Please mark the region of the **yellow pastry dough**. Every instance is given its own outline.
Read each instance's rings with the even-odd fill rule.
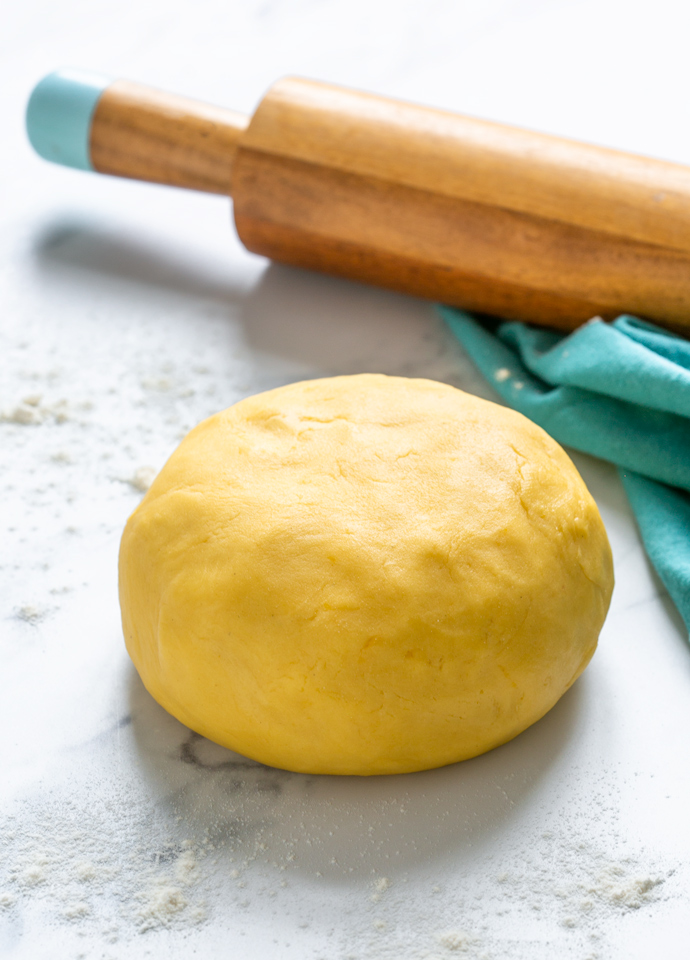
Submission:
[[[296,771],[366,775],[421,770],[472,757],[508,741],[548,712],[591,659],[609,604],[613,581],[611,552],[598,509],[569,457],[545,432],[518,413],[436,382],[368,374],[296,383],[245,400],[199,424],[180,444],[125,527],[120,554],[120,596],[126,645],[148,691],[174,716],[204,736],[264,763]]]

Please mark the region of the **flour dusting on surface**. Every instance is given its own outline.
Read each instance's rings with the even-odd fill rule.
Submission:
[[[137,469],[132,476],[127,482],[136,490],[140,492],[146,492],[150,487],[158,472],[154,467],[144,466]]]
[[[613,853],[619,841],[609,836],[577,837],[576,819],[536,833],[531,844],[497,848],[489,855],[480,854],[469,876],[460,867],[471,855],[471,842],[449,857],[426,836],[421,858],[416,833],[405,829],[409,810],[418,803],[415,824],[423,812],[429,832],[448,818],[457,790],[451,769],[424,776],[448,779],[447,806],[438,787],[424,798],[407,792],[405,778],[354,783],[359,800],[335,800],[330,778],[309,777],[265,767],[192,734],[161,711],[141,689],[134,721],[115,727],[110,735],[113,770],[117,770],[117,744],[138,729],[138,748],[146,755],[148,730],[152,730],[168,788],[167,798],[153,806],[136,778],[110,784],[106,770],[88,773],[77,795],[91,794],[88,807],[72,798],[69,783],[28,800],[0,824],[0,916],[12,922],[38,910],[48,925],[130,951],[139,943],[164,943],[164,936],[220,936],[223,930],[250,930],[254,938],[272,927],[294,931],[282,944],[298,942],[297,932],[313,932],[322,947],[314,956],[344,960],[354,955],[344,917],[357,917],[358,956],[380,960],[501,960],[606,959],[610,952],[610,930],[618,923],[644,922],[680,895],[679,869],[630,850]]]
[[[443,934],[439,937],[439,942],[442,947],[451,952],[463,952],[467,951],[474,941],[467,933],[455,931],[451,931]]]

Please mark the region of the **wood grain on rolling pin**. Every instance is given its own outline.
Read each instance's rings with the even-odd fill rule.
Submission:
[[[639,157],[304,80],[287,79],[272,87],[252,118],[120,80],[105,90],[95,111],[90,137],[93,167],[102,172],[233,196],[238,234],[250,250],[283,261],[478,310],[571,329],[597,313],[608,319],[628,310],[669,326],[690,327],[690,168]]]
[[[92,164],[98,172],[221,194],[230,195],[233,163],[239,139],[248,124],[248,118],[241,114],[123,80],[117,80],[107,88],[98,102],[91,127],[90,149]]]
[[[285,80],[276,85],[263,100],[240,143],[234,164],[233,191],[237,232],[250,250],[281,260],[476,309],[571,328],[597,313],[609,318],[627,310],[670,323],[690,323],[690,171],[673,164],[641,158],[301,80]]]

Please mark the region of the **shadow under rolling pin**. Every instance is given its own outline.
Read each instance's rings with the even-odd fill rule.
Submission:
[[[27,108],[27,132],[36,151],[46,159],[82,169],[232,196],[237,234],[249,250],[289,264],[333,274],[491,314],[570,330],[597,314],[609,320],[627,311],[669,326],[690,329],[690,168],[301,79],[285,78],[271,88],[251,117],[132,83],[74,70],[63,70],[46,76],[34,89]]]

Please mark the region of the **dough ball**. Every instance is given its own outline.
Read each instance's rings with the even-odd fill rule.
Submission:
[[[337,774],[391,774],[440,766],[474,756],[506,742],[546,714],[591,660],[609,604],[613,581],[610,547],[597,507],[569,457],[543,430],[515,412],[435,381],[359,374],[297,383],[248,398],[198,425],[180,444],[126,525],[120,553],[120,596],[126,645],[148,691],[174,716],[200,734],[258,761],[295,771]]]

